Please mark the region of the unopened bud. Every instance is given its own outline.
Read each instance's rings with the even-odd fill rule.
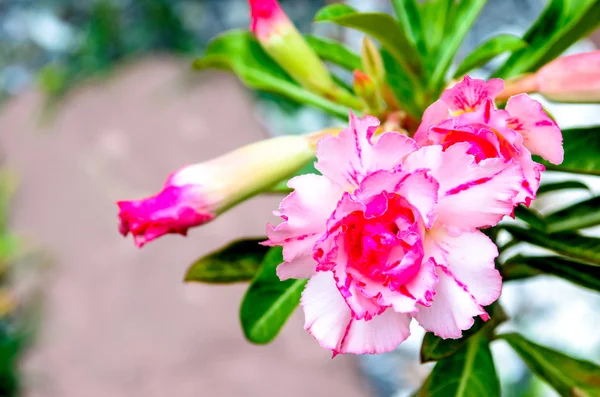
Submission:
[[[370,76],[375,80],[377,84],[382,84],[385,78],[385,69],[383,65],[383,61],[380,53],[376,46],[372,40],[365,36],[362,42],[361,52],[361,56],[363,67],[366,73]]]
[[[277,0],[249,0],[251,11],[251,30],[257,38],[264,49],[291,77],[308,90],[321,93],[330,90],[334,83],[326,67],[314,51],[308,44],[281,8]]]
[[[145,199],[129,201],[119,201],[120,232],[125,236],[131,233],[138,247],[167,233],[174,233],[186,235],[189,228],[207,223],[226,210],[247,199],[266,190],[280,181],[290,176],[314,157],[314,143],[309,136],[285,136],[270,139],[251,144],[209,161],[184,167],[169,176],[161,192]]]
[[[506,88],[498,98],[504,100],[513,95],[521,93],[530,93],[537,92],[552,101],[563,102],[600,102],[600,50],[590,52],[561,57],[556,59],[540,69],[537,73],[523,76],[506,82]]]

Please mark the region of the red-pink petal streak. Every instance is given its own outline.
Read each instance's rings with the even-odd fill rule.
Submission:
[[[448,196],[456,194],[475,186],[477,186],[485,183],[491,180],[494,176],[490,177],[487,177],[481,178],[477,180],[471,181],[460,185],[447,191],[445,195]]]

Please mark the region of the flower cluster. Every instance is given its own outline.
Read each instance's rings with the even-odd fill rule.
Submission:
[[[428,331],[444,338],[459,338],[478,316],[485,320],[489,317],[484,308],[499,298],[503,281],[494,264],[498,251],[496,246],[480,229],[494,226],[520,204],[529,205],[536,195],[543,166],[531,160],[534,153],[557,165],[563,160],[562,134],[555,122],[547,115],[540,104],[525,94],[509,97],[504,110],[495,109],[494,99],[505,88],[502,79],[476,80],[466,78],[451,88],[426,110],[413,139],[398,132],[380,132],[378,119],[371,116],[360,118],[350,113],[349,127],[336,136],[327,134],[275,138],[250,145],[205,163],[189,166],[171,175],[160,193],[147,199],[119,202],[120,231],[125,235],[132,233],[138,247],[166,233],[186,234],[189,228],[208,222],[232,206],[266,189],[295,172],[313,156],[316,142],[317,169],[322,175],[308,174],[292,178],[287,185],[294,191],[283,200],[277,213],[284,221],[277,226],[268,225],[266,246],[283,246],[283,263],[276,269],[280,279],[309,278],[301,303],[305,313],[305,326],[323,347],[337,353],[380,353],[392,350],[409,336],[409,325],[413,318]]]
[[[282,201],[278,214],[284,220],[280,225],[267,225],[268,245],[283,247],[283,262],[277,269],[280,279],[310,278],[301,300],[305,315],[305,328],[326,348],[338,353],[381,353],[394,349],[409,336],[409,325],[413,318],[425,329],[443,338],[459,338],[478,316],[485,320],[489,317],[484,308],[500,297],[502,280],[494,265],[498,250],[494,243],[478,229],[494,226],[520,203],[528,205],[535,197],[543,165],[532,161],[532,153],[559,164],[563,157],[561,130],[538,103],[525,94],[511,97],[502,111],[494,107],[494,97],[503,90],[503,80],[476,80],[465,77],[428,108],[414,139],[396,132],[378,133],[379,120],[370,116],[360,118],[350,113],[349,127],[336,136],[327,136],[319,141],[316,152],[318,161],[315,165],[322,175],[302,175],[289,180],[289,187],[295,190]]]

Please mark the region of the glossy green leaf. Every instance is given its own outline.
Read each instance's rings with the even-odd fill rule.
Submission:
[[[436,59],[437,65],[433,71],[432,80],[432,84],[437,87],[443,86],[447,72],[460,46],[466,35],[475,22],[487,0],[463,0],[452,6],[444,36],[440,44],[438,53]]]
[[[586,264],[570,260],[563,257],[554,256],[528,257],[518,256],[508,260],[500,269],[504,281],[517,280],[532,277],[539,275],[552,275],[565,279],[581,286],[595,290],[600,292],[600,267],[595,265]]]
[[[515,217],[525,222],[530,226],[538,230],[545,231],[547,228],[545,220],[539,213],[534,210],[523,205],[519,205],[514,211]]]
[[[585,236],[572,232],[567,232],[548,234],[541,231],[532,229],[528,230],[516,226],[508,225],[502,225],[501,227],[509,232],[515,239],[549,249],[560,254],[592,264],[600,265],[600,238]]]
[[[567,129],[563,130],[563,145],[565,153],[563,164],[558,165],[554,165],[542,160],[541,162],[550,170],[573,173],[582,174],[596,175],[600,176],[600,156],[597,154],[600,153],[600,127],[591,127],[589,128]]]
[[[333,4],[325,7],[320,10],[315,17],[315,21],[320,22],[332,22],[347,27],[359,30],[367,34],[380,42],[400,64],[410,80],[420,73],[421,67],[419,60],[419,55],[415,47],[411,41],[400,27],[394,18],[388,14],[371,12],[367,13],[358,12],[352,7],[342,4]]]
[[[255,275],[269,248],[258,244],[268,238],[264,237],[259,239],[247,239],[235,241],[220,249],[200,258],[191,265],[188,269],[185,276],[184,281],[189,282],[220,283],[228,283],[250,281]]]
[[[579,0],[575,1],[551,0],[544,11],[524,36],[524,40],[528,43],[529,47],[516,52],[494,73],[494,77],[506,78],[529,72],[535,71],[562,53],[578,40],[592,32],[600,23],[600,0]]]
[[[558,211],[546,215],[545,218],[548,232],[551,233],[576,230],[599,225],[600,223],[600,196],[576,203]]]
[[[537,194],[538,197],[543,194],[550,193],[563,190],[567,190],[584,189],[589,191],[590,189],[585,183],[578,181],[561,181],[563,182],[546,183],[542,184],[538,189]]]
[[[415,45],[421,56],[425,57],[427,54],[427,48],[426,41],[423,34],[421,15],[419,10],[417,0],[392,0],[392,4],[396,13],[400,27],[404,30],[405,34],[413,45]]]
[[[278,94],[285,96],[297,102],[315,106],[346,120],[348,113],[348,108],[338,104],[306,90],[293,81],[264,51],[258,42],[249,31],[233,30],[222,34],[211,41],[204,57],[194,60],[194,68],[199,69],[215,68],[233,71],[242,81],[248,87]]]
[[[461,346],[455,353],[437,362],[431,373],[421,388],[415,395],[420,397],[500,397],[500,383],[497,376],[487,337],[484,333],[478,333]]]
[[[356,53],[338,42],[320,37],[311,35],[306,35],[305,38],[310,47],[316,52],[318,56],[324,60],[340,66],[345,69],[352,71],[357,69],[362,70],[362,65],[360,56]]]
[[[440,43],[444,37],[446,27],[449,22],[448,19],[451,10],[454,5],[454,0],[430,0],[425,2],[420,2],[420,11],[422,23],[422,28],[429,54],[436,54],[439,49]],[[427,66],[435,67],[436,57],[431,55]]]
[[[397,99],[401,105],[403,109],[413,116],[419,118],[421,117],[422,113],[419,105],[423,106],[424,104],[418,92],[415,92],[411,85],[411,83],[403,74],[399,64],[384,48],[381,51],[382,58],[386,72],[386,81]]]
[[[426,333],[421,346],[420,355],[420,359],[422,363],[433,361],[438,361],[452,355],[465,344],[468,340],[479,332],[483,332],[489,337],[496,326],[505,321],[508,317],[500,305],[496,303],[485,310],[490,314],[490,319],[485,323],[479,316],[475,320],[474,324],[469,330],[463,331],[463,336],[459,339],[443,339],[430,332]]]
[[[457,78],[462,76],[468,72],[483,66],[499,55],[505,52],[512,52],[518,49],[526,47],[527,44],[524,40],[517,36],[509,34],[501,34],[490,39],[479,46],[475,50],[465,57],[455,73],[453,78]]]
[[[524,361],[531,371],[544,380],[562,396],[567,397],[592,397],[600,395],[600,367],[592,362],[573,358],[530,341],[515,333],[498,335],[498,338],[506,341]]]
[[[559,56],[576,42],[592,33],[600,24],[600,1],[596,0],[579,0],[575,1],[570,1],[572,11],[568,14],[563,15],[566,21],[566,26],[553,36],[539,60],[532,66],[531,70],[533,71],[538,69],[552,60]]]
[[[240,319],[245,336],[251,343],[264,344],[271,342],[277,335],[289,317],[298,305],[306,280],[300,280],[292,279],[284,281],[280,281],[276,273],[276,267],[283,262],[281,247],[273,247],[268,252],[263,261],[259,272],[252,282],[243,299],[240,312]]]

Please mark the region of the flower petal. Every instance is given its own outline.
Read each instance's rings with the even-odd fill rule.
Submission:
[[[388,310],[369,321],[352,319],[350,310],[337,289],[332,274],[328,272],[320,272],[310,279],[302,295],[301,304],[305,313],[305,327],[319,342],[321,346],[333,351],[334,355],[339,353],[376,354],[393,350],[410,335],[409,326],[411,319],[409,315],[396,313]]]
[[[501,292],[502,282],[500,274],[495,268],[494,260],[498,255],[498,250],[495,244],[486,235],[479,231],[454,235],[444,228],[434,228],[428,232],[425,249],[428,255],[432,256],[437,263],[446,266],[455,277],[480,305],[486,306],[497,300]]]
[[[468,112],[473,111],[481,105],[486,98],[489,98],[493,101],[498,94],[504,89],[504,83],[502,79],[494,78],[487,81],[478,79],[472,79],[468,76],[465,76],[462,82],[457,83],[452,87],[444,91],[441,98],[448,106],[452,112]]]
[[[288,186],[296,190],[283,200],[280,206],[280,211],[275,213],[286,220],[276,227],[270,224],[267,225],[267,235],[269,239],[265,244],[272,246],[279,245],[283,246],[283,256],[285,263],[278,268],[278,274],[282,280],[290,278],[307,278],[315,271],[316,263],[312,258],[312,249],[315,243],[324,233],[327,220],[335,209],[338,201],[342,194],[339,186],[333,184],[325,177],[308,173],[294,178],[288,182]]]
[[[379,120],[371,116],[359,118],[350,112],[349,128],[343,130],[337,137],[327,136],[318,141],[316,154],[319,161],[314,165],[321,173],[348,191],[352,191],[359,186],[362,180],[369,174],[378,170],[387,169],[392,169],[399,164],[404,156],[417,148],[416,143],[411,139],[397,132],[384,133],[374,145],[371,140],[373,135],[379,124]]]
[[[118,202],[120,223],[119,228],[120,233],[124,236],[132,233],[136,246],[141,247],[147,243],[165,234],[172,233],[187,235],[188,229],[208,222],[216,217],[213,205],[204,198],[202,189],[195,185],[174,186],[166,185],[160,193],[144,199]]]
[[[520,133],[523,137],[523,145],[532,153],[542,157],[554,164],[561,164],[564,158],[564,152],[562,144],[563,139],[561,131],[557,124],[551,119],[543,109],[542,105],[525,94],[519,94],[508,99],[506,109],[511,117],[508,121],[508,127]]]
[[[441,99],[436,101],[427,108],[424,113],[420,124],[414,136],[415,140],[419,146],[424,146],[430,143],[428,137],[429,129],[433,126],[437,125],[448,119],[449,115],[449,110],[448,105]]]
[[[445,271],[441,267],[437,267],[437,272],[439,279],[436,289],[436,294],[430,307],[420,307],[418,312],[412,315],[426,331],[432,332],[439,337],[456,339],[462,337],[462,330],[467,330],[473,325],[474,321],[473,317],[479,315],[486,315],[486,313],[461,286],[453,276]]]
[[[438,265],[437,270],[439,281],[436,287],[436,294],[430,307],[420,307],[418,312],[414,316],[425,329],[443,338],[458,338],[462,336],[462,331],[471,328],[475,315],[488,316],[481,306],[492,304],[501,294],[501,277],[499,273],[494,267],[494,260],[498,254],[497,248],[489,238],[479,231],[457,235],[453,235],[443,228],[436,228],[428,233],[425,242],[426,256],[431,256]]]
[[[403,197],[414,207],[418,210],[426,226],[429,228],[435,219],[434,209],[437,202],[439,183],[430,175],[428,169],[419,169],[412,172],[407,172],[398,170],[394,172],[384,171],[378,171],[367,176],[361,184],[359,189],[355,193],[359,199],[364,200],[371,196],[378,194],[384,191],[390,193],[395,193]]]
[[[469,144],[462,142],[451,146],[444,152],[440,146],[433,146],[425,147],[408,156],[404,164],[408,170],[429,165],[432,175],[440,184],[438,203],[436,209],[438,215],[437,222],[449,228],[453,231],[472,230],[476,228],[492,226],[496,224],[506,215],[512,213],[515,199],[524,178],[522,169],[518,163],[514,161],[507,162],[500,158],[485,159],[476,164],[474,157],[468,154]]]

